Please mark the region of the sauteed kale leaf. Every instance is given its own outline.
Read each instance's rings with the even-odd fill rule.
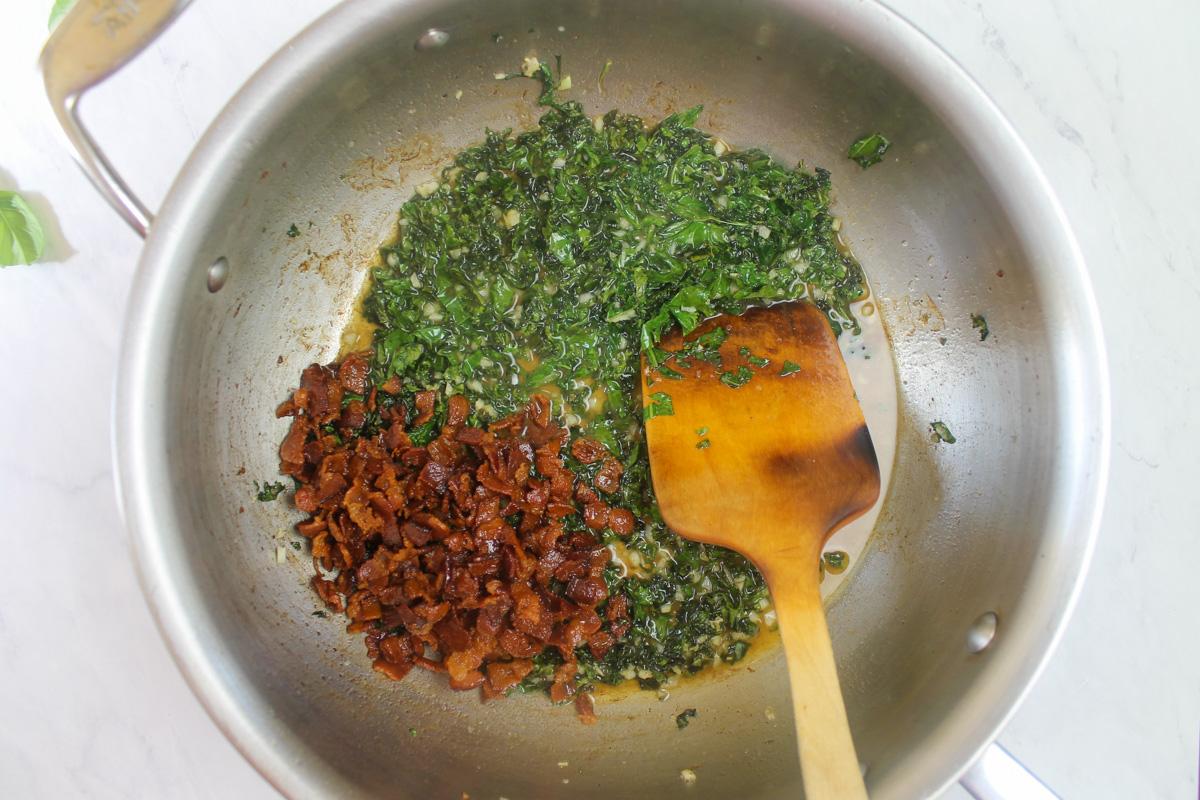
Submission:
[[[675,674],[694,672],[715,659],[734,661],[742,656],[770,604],[761,576],[740,555],[680,539],[665,529],[654,503],[642,433],[643,407],[638,378],[640,352],[653,359],[660,336],[675,323],[688,333],[707,317],[777,300],[808,297],[826,312],[836,329],[859,331],[849,306],[866,293],[861,268],[837,246],[837,221],[829,214],[829,173],[785,169],[760,150],[736,151],[695,127],[701,107],[670,115],[655,126],[616,111],[589,119],[578,102],[560,100],[549,65],[534,62],[527,73],[541,82],[544,113],[536,130],[518,134],[488,130],[483,144],[461,152],[436,182],[423,185],[400,210],[400,240],[382,250],[383,261],[363,306],[366,318],[377,325],[371,380],[378,385],[397,375],[408,393],[435,388],[443,397],[461,392],[473,400],[471,423],[480,424],[515,411],[535,390],[549,394],[574,434],[594,437],[616,454],[626,469],[613,503],[635,512],[641,524],[631,536],[604,535],[619,559],[605,576],[612,590],[628,599],[633,627],[599,663],[581,647],[580,682],[635,679],[654,686]],[[524,686],[545,684],[558,662],[548,651]],[[591,478],[600,465],[571,463],[570,468]],[[669,380],[655,409],[668,414]]]

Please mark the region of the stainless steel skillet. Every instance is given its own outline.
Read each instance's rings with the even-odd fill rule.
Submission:
[[[281,428],[271,413],[305,363],[331,359],[376,246],[392,234],[398,203],[485,128],[534,125],[531,88],[493,80],[528,55],[562,55],[586,106],[597,112],[617,107],[653,118],[702,101],[702,125],[733,143],[831,168],[848,239],[875,284],[901,381],[898,463],[873,544],[828,610],[851,720],[873,798],[932,796],[958,777],[994,738],[1047,659],[1073,603],[1095,537],[1107,464],[1108,392],[1099,327],[1081,259],[1046,181],[1007,123],[955,64],[897,16],[870,2],[413,2],[358,0],[335,8],[271,61],[236,97],[199,144],[156,219],[136,207],[129,217],[150,228],[121,353],[116,444],[122,497],[146,594],[180,666],[216,720],[261,771],[289,796],[666,797],[688,794],[764,798],[799,794],[781,662],[770,659],[675,692],[665,701],[637,693],[601,701],[603,723],[586,729],[532,697],[481,706],[473,695],[452,695],[435,679],[380,684],[357,642],[320,618],[297,557],[276,564],[276,533],[292,523],[285,508],[252,503],[252,479],[272,476]],[[64,109],[127,50],[73,48],[85,28],[68,26],[53,38],[43,61],[52,95]],[[140,22],[149,36],[172,3],[82,1],[72,21],[127,49]],[[864,172],[843,157],[848,142],[873,129],[895,140],[894,159]],[[927,437],[933,419],[951,423],[959,442],[936,447]],[[981,346],[969,318],[984,311],[994,336]],[[688,706],[702,711],[685,732],[672,717]],[[94,55],[85,81],[65,71]],[[694,785],[679,780],[683,768],[696,770]],[[613,63],[600,92],[599,71]],[[282,235],[295,222],[304,236]]]

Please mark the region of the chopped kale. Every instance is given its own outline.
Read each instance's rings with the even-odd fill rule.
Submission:
[[[602,93],[604,90],[604,80],[612,66],[612,61],[606,61],[605,65],[602,69],[598,79],[598,88]]]
[[[684,380],[684,375],[666,366],[662,366],[658,370],[659,375],[664,378],[674,380]]]
[[[748,367],[741,365],[736,370],[722,371],[718,371],[719,378],[722,383],[731,388],[738,388],[744,385],[752,379],[754,374]]]
[[[690,724],[692,718],[696,717],[697,710],[693,708],[689,708],[684,711],[675,717],[675,721],[678,728],[682,730]]]
[[[255,485],[257,491],[255,497],[259,502],[270,502],[275,500],[286,488],[284,483],[280,482],[264,482],[260,485],[256,480]]]
[[[644,421],[660,416],[672,416],[674,413],[673,403],[670,395],[663,392],[658,392],[648,396],[647,400],[649,401],[644,410],[643,417]]]
[[[861,138],[852,144],[847,156],[858,163],[864,170],[874,164],[881,162],[885,153],[892,143],[879,133]]]
[[[293,223],[286,232],[286,235],[291,238],[294,238],[300,235],[300,232],[296,225]]]
[[[801,366],[789,360],[785,360],[784,364],[780,372],[781,377],[793,374],[801,371]]]
[[[753,355],[751,349],[743,345],[739,350],[739,354],[746,359],[749,364],[756,367],[762,368],[770,364],[768,359]]]
[[[847,553],[843,551],[830,551],[823,555],[824,566],[827,571],[834,574],[839,574],[844,571],[847,566],[849,561],[849,557]]]
[[[986,341],[990,333],[986,320],[981,314],[971,314],[972,326],[980,331],[980,341]]]
[[[690,341],[686,341],[675,354],[677,363],[681,363],[685,366],[690,366],[691,361],[704,361],[719,367],[723,364],[719,350],[728,337],[728,333],[725,329],[718,326]]]
[[[955,443],[956,439],[944,422],[937,421],[932,423],[930,427],[933,432],[932,441],[940,441],[951,444]]]

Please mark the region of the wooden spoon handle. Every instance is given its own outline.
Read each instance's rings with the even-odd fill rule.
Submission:
[[[808,579],[794,573],[774,582],[770,586],[788,662],[799,745],[803,784],[807,800],[867,800],[867,794],[851,735],[836,670],[836,666],[819,590],[819,574],[814,564],[795,570],[803,574],[812,573]]]

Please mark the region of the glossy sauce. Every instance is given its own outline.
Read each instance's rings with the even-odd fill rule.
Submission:
[[[898,407],[895,369],[890,347],[875,297],[871,295],[851,307],[862,329],[861,335],[842,334],[839,341],[851,380],[862,409],[875,450],[880,472],[881,486],[880,498],[869,511],[834,534],[825,546],[825,552],[842,551],[849,555],[848,567],[841,574],[834,574],[827,570],[821,586],[822,597],[827,598],[852,575],[876,522],[890,481],[896,449]]]

